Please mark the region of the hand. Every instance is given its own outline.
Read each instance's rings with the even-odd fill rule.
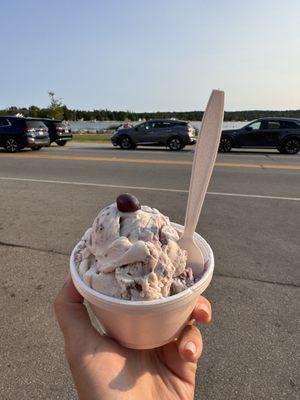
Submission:
[[[57,318],[65,340],[65,351],[80,400],[118,400],[125,399],[129,400],[141,399],[186,400],[193,399],[197,361],[201,354],[203,345],[201,335],[197,328],[191,324],[186,326],[181,335],[177,340],[159,348],[148,350],[135,350],[124,348],[112,339],[106,336],[101,336],[92,325],[81,295],[77,292],[69,275],[65,284],[57,296],[54,305]],[[192,315],[194,319],[201,323],[205,323],[211,321],[211,305],[202,295],[198,301]]]

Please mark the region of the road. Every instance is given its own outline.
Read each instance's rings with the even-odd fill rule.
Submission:
[[[71,249],[91,222],[99,209],[112,202],[120,192],[129,191],[136,195],[141,202],[157,208],[178,223],[183,223],[193,152],[190,148],[178,153],[155,149],[140,149],[125,152],[106,145],[72,143],[63,148],[53,147],[36,152],[26,151],[12,155],[0,151],[0,216],[1,298],[0,387],[0,399],[72,399],[77,397],[62,353],[63,343],[52,312],[52,302],[64,279]],[[198,367],[196,397],[207,400],[236,399],[299,399],[299,326],[300,274],[299,269],[300,171],[300,156],[286,156],[273,151],[236,151],[229,154],[219,155],[197,230],[209,241],[215,253],[216,267],[213,282],[205,293],[213,305],[214,318],[210,325],[201,327],[204,343],[204,352]]]

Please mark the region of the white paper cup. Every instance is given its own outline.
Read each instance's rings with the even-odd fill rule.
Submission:
[[[100,293],[87,286],[80,277],[74,263],[74,256],[78,243],[73,250],[70,259],[70,271],[75,286],[78,291],[90,305],[98,321],[106,334],[113,338],[125,347],[136,349],[147,349],[159,347],[171,341],[177,337],[189,319],[198,298],[208,286],[213,276],[214,264],[214,258],[212,250],[209,245],[198,233],[194,234],[195,241],[201,250],[203,254],[205,262],[205,272],[199,281],[189,288],[175,295],[157,300],[147,301],[133,301],[117,299]],[[183,226],[173,223],[172,225],[180,234],[183,230]],[[196,278],[198,277],[197,271],[193,271]]]

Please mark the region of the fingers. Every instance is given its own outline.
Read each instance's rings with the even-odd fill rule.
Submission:
[[[177,342],[179,352],[180,356],[184,361],[196,363],[198,359],[201,355],[203,348],[202,336],[198,329],[192,324],[193,320],[191,323],[186,326]],[[207,299],[202,296],[200,296],[192,313],[192,318],[198,322],[203,323],[207,323],[211,321],[212,316],[212,312],[210,303]]]
[[[212,311],[210,302],[204,297],[200,296],[194,309],[192,314],[192,318],[201,323],[207,323],[211,321],[212,315]]]
[[[196,363],[198,359],[201,355],[203,347],[202,338],[200,331],[196,327],[192,325],[187,325],[182,332],[180,337],[177,342],[179,354],[183,361]]]
[[[83,302],[83,298],[77,291],[72,281],[70,274],[68,274],[67,280],[54,301],[54,309],[58,322],[67,343],[73,339],[84,338],[90,332],[94,331],[86,308]]]

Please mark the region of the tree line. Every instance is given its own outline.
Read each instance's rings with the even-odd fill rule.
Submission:
[[[92,110],[93,111],[70,109],[62,103],[61,98],[56,98],[54,92],[48,92],[50,103],[48,107],[44,108],[40,108],[33,105],[27,108],[13,106],[0,110],[0,115],[12,115],[21,114],[26,117],[47,118],[51,118],[69,121],[75,121],[80,120],[91,121],[95,120],[100,121],[133,121],[166,118],[173,118],[190,121],[197,121],[202,119],[203,115],[203,111],[167,112],[144,112],[122,111],[114,111],[106,109]],[[225,111],[224,121],[249,121],[258,118],[271,116],[276,117],[287,117],[300,118],[300,110],[286,110],[282,111],[266,110],[249,110],[245,111]]]

